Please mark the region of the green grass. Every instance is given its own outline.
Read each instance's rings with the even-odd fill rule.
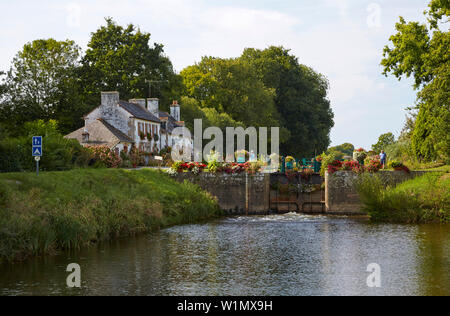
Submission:
[[[31,256],[52,253],[64,249],[77,249],[96,242],[124,236],[130,236],[173,225],[198,222],[220,216],[221,212],[212,196],[190,183],[178,183],[162,172],[151,170],[130,171],[113,169],[82,169],[64,172],[44,172],[37,176],[31,173],[18,173],[0,174],[0,260],[21,260]]]
[[[385,188],[380,178],[366,174],[361,176],[358,185],[358,190],[363,205],[363,211],[367,212],[373,221],[380,222],[415,223],[444,222],[450,222],[450,174],[442,172],[431,172],[420,177],[405,182],[393,187],[389,187]]]

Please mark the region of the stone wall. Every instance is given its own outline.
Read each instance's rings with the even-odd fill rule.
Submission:
[[[331,175],[326,172],[325,181],[325,194],[326,212],[330,214],[349,214],[347,215],[361,214],[361,208],[362,206],[355,184],[358,174],[351,171],[339,171]],[[379,175],[383,182],[387,185],[395,185],[408,180],[424,174],[424,171],[411,171],[411,173],[407,173],[403,171],[381,171],[376,175]]]
[[[243,214],[253,215],[268,214],[270,207],[269,202],[270,174],[259,174],[255,175],[237,174],[233,175],[223,174],[202,173],[196,176],[190,173],[181,173],[176,176],[177,180],[181,182],[187,180],[196,184],[217,198],[220,206],[228,215],[245,215]]]

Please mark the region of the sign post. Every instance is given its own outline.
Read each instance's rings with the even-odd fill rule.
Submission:
[[[43,143],[42,140],[42,136],[34,136],[32,139],[32,156],[35,157],[36,163],[36,171],[37,177],[39,174],[39,163],[40,159],[42,156],[43,152],[42,147]]]

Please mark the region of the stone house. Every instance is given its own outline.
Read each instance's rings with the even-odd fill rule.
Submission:
[[[171,107],[171,114],[166,113],[159,110],[159,100],[154,98],[150,99],[132,99],[127,102],[120,100],[119,92],[102,92],[100,105],[84,117],[85,123],[84,127],[66,136],[65,138],[76,139],[84,146],[96,146],[105,145],[119,153],[122,151],[128,152],[134,146],[147,153],[158,153],[161,149],[174,146],[180,139],[172,134],[173,130],[177,127],[183,127],[184,123],[180,121],[180,108],[176,100]],[[183,141],[192,144],[192,139],[181,139]]]

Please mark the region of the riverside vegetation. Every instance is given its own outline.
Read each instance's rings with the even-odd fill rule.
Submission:
[[[447,172],[431,172],[420,177],[415,178],[400,184],[394,187],[385,187],[380,179],[377,175],[363,174],[360,177],[357,185],[359,194],[363,205],[363,211],[367,212],[370,216],[372,221],[377,222],[412,223],[450,222],[450,174]]]
[[[168,226],[197,222],[221,216],[221,212],[214,198],[191,183],[178,183],[162,172],[153,170],[132,171],[112,169],[80,169],[71,171],[41,173],[39,177],[31,173],[16,173],[0,174],[0,261],[9,261],[22,260],[31,256],[55,253],[59,250],[76,249],[97,242],[124,236],[131,236]]]

